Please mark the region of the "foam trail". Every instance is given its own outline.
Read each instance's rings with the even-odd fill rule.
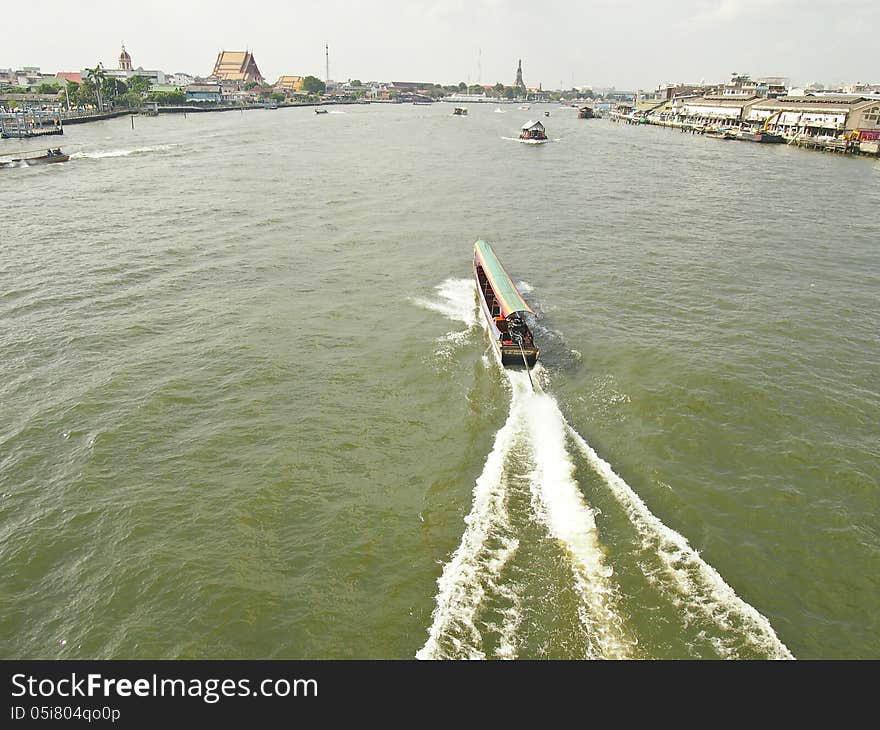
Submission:
[[[512,535],[506,504],[506,489],[503,482],[504,465],[516,435],[516,414],[512,410],[506,422],[496,435],[495,442],[473,491],[474,499],[470,514],[465,518],[466,528],[460,544],[438,579],[438,593],[432,623],[426,643],[416,654],[417,659],[433,659],[456,658],[485,659],[485,654],[480,648],[482,637],[475,623],[476,614],[485,597],[484,580],[494,583],[518,547],[518,542]],[[508,634],[502,640],[502,651],[511,653],[511,638]],[[489,542],[495,536],[500,537],[500,547],[492,549]],[[512,628],[508,624],[506,633]]]
[[[439,296],[439,300],[431,300],[416,298],[412,300],[416,304],[430,310],[438,312],[452,320],[462,322],[469,328],[477,323],[477,313],[475,299],[475,286],[472,279],[459,279],[449,278],[435,288]]]
[[[777,659],[795,659],[789,649],[779,640],[767,618],[739,597],[714,568],[704,562],[683,536],[669,528],[653,515],[641,499],[623,479],[609,466],[569,424],[568,430],[576,444],[594,470],[602,477],[642,537],[643,547],[658,554],[677,591],[686,601],[685,609],[695,610],[720,627],[727,630],[737,627],[745,628],[745,637],[751,645]],[[724,658],[738,658],[736,647],[722,640],[713,644]]]
[[[516,637],[522,621],[522,604],[521,599],[516,590],[516,586],[498,585],[493,581],[493,588],[511,603],[510,607],[502,610],[503,618],[503,623],[498,629],[500,635],[499,644],[495,652],[497,657],[501,659],[517,659],[517,652]]]
[[[136,148],[132,149],[121,149],[104,151],[90,152],[79,152],[71,154],[71,158],[79,158],[99,159],[103,158],[127,156],[139,153],[168,150],[177,145],[165,144],[153,146]]]
[[[531,477],[532,506],[536,514],[565,549],[570,560],[576,589],[581,599],[578,613],[588,641],[588,658],[622,659],[632,656],[635,644],[626,635],[623,618],[617,608],[620,599],[616,585],[611,578],[614,570],[604,562],[604,552],[599,542],[593,513],[584,500],[574,476],[575,467],[567,451],[566,422],[554,399],[541,391],[538,385],[533,393],[525,372],[506,370],[513,389],[514,409],[522,414],[533,450],[534,468]],[[536,368],[535,379],[540,380],[540,368]]]
[[[512,394],[508,419],[496,435],[493,447],[475,484],[473,505],[459,546],[442,571],[427,641],[415,656],[419,659],[467,658],[484,660],[481,631],[475,623],[478,612],[488,595],[504,597],[511,606],[501,610],[501,626],[488,626],[501,634],[496,657],[516,658],[516,637],[522,621],[521,602],[515,586],[498,582],[518,547],[507,508],[508,493],[505,466],[513,449],[524,445],[530,448],[533,468],[529,476],[533,510],[550,534],[559,541],[569,559],[576,589],[581,601],[578,613],[586,634],[588,658],[624,658],[632,655],[633,643],[625,635],[622,616],[617,612],[618,592],[597,537],[593,513],[586,504],[574,479],[574,466],[566,448],[566,422],[555,401],[541,390],[542,368],[534,369],[534,391],[525,372],[500,369],[508,378]],[[448,279],[436,288],[442,301],[415,300],[418,304],[472,327],[478,321],[472,280]]]
[[[437,338],[438,345],[434,354],[439,362],[448,362],[452,360],[454,351],[468,339],[471,329],[476,323],[475,285],[471,279],[447,279],[441,284],[435,287],[439,298],[435,300],[416,298],[410,300],[419,306],[442,314],[451,320],[464,323],[466,326],[464,330],[451,331]]]

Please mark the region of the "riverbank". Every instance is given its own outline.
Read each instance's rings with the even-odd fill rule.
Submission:
[[[330,106],[357,104],[361,102],[294,102],[292,103],[281,103],[276,106],[256,105],[229,105],[225,106],[213,105],[183,105],[158,107],[157,114],[212,113],[234,111],[267,110],[275,110],[285,108]],[[62,113],[60,118],[63,125],[76,124],[106,120],[123,116],[143,114],[142,110],[125,109],[91,114],[70,113]]]
[[[618,114],[609,116],[612,122],[633,125],[642,125],[659,126],[678,130],[683,133],[710,136],[725,140],[747,141],[761,143],[767,143],[766,137],[778,137],[779,142],[809,150],[836,153],[841,155],[876,157],[880,156],[880,146],[876,140],[866,140],[844,139],[802,134],[791,136],[785,136],[777,132],[769,133],[760,129],[752,129],[744,127],[729,127],[675,120],[657,119],[650,116],[634,116]]]

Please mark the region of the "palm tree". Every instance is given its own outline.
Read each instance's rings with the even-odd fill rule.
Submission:
[[[103,111],[103,107],[101,94],[102,84],[106,77],[106,75],[101,63],[99,62],[95,68],[87,68],[87,78],[94,84],[96,92],[99,110],[99,111]]]

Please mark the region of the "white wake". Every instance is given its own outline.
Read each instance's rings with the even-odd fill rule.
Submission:
[[[643,548],[659,556],[677,594],[673,601],[688,615],[693,611],[722,629],[738,629],[737,638],[744,638],[749,645],[776,659],[793,659],[791,652],[778,638],[769,621],[752,606],[740,598],[715,569],[704,561],[683,536],[662,523],[623,479],[595,451],[572,427],[568,426],[572,438],[593,469],[598,473],[626,512],[629,519],[640,535]],[[739,658],[737,648],[738,640],[718,640],[713,643],[721,656],[732,659]],[[657,583],[660,590],[666,590],[665,584]]]
[[[129,155],[168,150],[179,145],[171,144],[161,144],[163,145],[148,146],[129,149],[118,149],[102,151],[88,152],[78,152],[74,153],[69,157],[79,159],[85,158],[92,159],[97,159],[129,156]]]
[[[423,308],[440,313],[449,319],[464,324],[465,328],[448,332],[436,339],[437,345],[434,355],[441,362],[451,361],[455,350],[467,340],[471,330],[477,323],[475,304],[475,286],[472,279],[449,278],[435,288],[437,299],[413,298],[413,302]]]
[[[495,627],[501,635],[495,656],[515,659],[522,616],[518,586],[501,583],[503,571],[520,547],[508,512],[511,476],[506,467],[513,453],[528,463],[532,515],[561,546],[570,563],[573,584],[579,598],[578,614],[587,641],[586,658],[634,658],[637,642],[630,637],[622,610],[620,593],[599,538],[593,510],[588,506],[574,475],[576,470],[567,446],[569,437],[614,495],[642,539],[642,548],[661,559],[669,581],[655,583],[682,611],[686,620],[695,613],[717,626],[728,638],[712,638],[712,644],[723,658],[738,658],[741,641],[773,658],[794,658],[765,617],[739,597],[713,568],[704,562],[681,535],[664,525],[566,420],[554,398],[541,388],[549,378],[539,363],[532,371],[533,387],[526,372],[501,368],[511,388],[510,410],[473,489],[473,503],[460,544],[442,570],[427,641],[415,656],[420,659],[486,658],[478,619],[481,609],[494,595],[506,599],[503,626]],[[474,286],[470,279],[448,279],[436,288],[438,299],[414,301],[468,327],[446,336],[464,335],[478,322]]]
[[[581,600],[578,612],[588,644],[588,659],[622,659],[632,656],[635,646],[626,634],[623,617],[619,609],[620,597],[616,583],[612,580],[613,570],[605,561],[605,552],[600,542],[593,511],[587,504],[574,476],[575,468],[567,450],[566,437],[567,424],[555,400],[537,385],[533,388],[525,371],[504,370],[513,387],[513,408],[517,409],[527,431],[534,464],[531,481],[532,507],[551,535],[558,540],[570,560],[574,583]],[[537,383],[542,377],[540,365],[532,371],[532,379]]]
[[[446,564],[438,581],[438,592],[428,639],[416,655],[418,659],[464,658],[483,659],[482,636],[475,623],[475,618],[486,596],[487,584],[495,581],[518,547],[518,542],[512,535],[506,504],[506,490],[503,479],[504,466],[515,439],[517,416],[512,409],[505,424],[496,435],[494,445],[476,482],[471,512],[465,519],[465,529],[460,545]],[[509,658],[515,655],[512,645],[513,637],[508,635],[502,643]],[[508,627],[515,631],[519,624],[515,617]],[[489,545],[494,537],[499,547]]]

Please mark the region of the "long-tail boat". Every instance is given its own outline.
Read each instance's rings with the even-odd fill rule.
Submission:
[[[12,159],[0,159],[0,168],[18,167],[24,165],[30,166],[53,163],[67,162],[69,159],[69,155],[62,153],[60,148],[45,149],[45,154],[32,157],[14,157],[14,155],[20,155],[40,150],[32,150],[22,151],[15,153],[0,153],[0,157],[12,157]]]
[[[536,364],[540,350],[535,346],[532,333],[524,318],[525,313],[535,314],[533,310],[524,300],[489,243],[479,239],[474,246],[473,272],[481,310],[488,326],[489,337],[503,367],[523,365],[528,369]]]

